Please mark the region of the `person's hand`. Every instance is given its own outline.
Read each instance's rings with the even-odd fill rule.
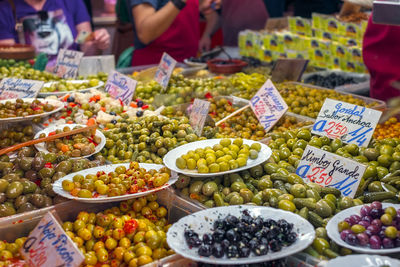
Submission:
[[[204,14],[205,15],[210,13],[220,8],[221,4],[221,0],[201,0],[200,3],[200,12]]]
[[[95,44],[98,49],[103,50],[107,49],[110,45],[110,36],[107,30],[103,28],[100,29],[95,31],[94,32],[94,40],[93,40]]]
[[[199,50],[200,52],[209,51],[211,46],[211,39],[209,35],[203,35],[199,42]]]

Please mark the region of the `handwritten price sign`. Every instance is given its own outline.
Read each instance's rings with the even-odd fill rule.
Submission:
[[[28,80],[24,79],[12,78],[4,78],[0,83],[0,100],[6,99],[27,98],[35,98],[42,87],[43,87],[44,83],[43,81]]]
[[[65,79],[68,78],[75,78],[78,74],[79,65],[82,58],[84,54],[85,53],[77,51],[62,49],[61,48],[57,57],[56,66],[54,70],[54,73],[58,76]]]
[[[288,109],[287,105],[271,81],[272,80],[268,80],[250,101],[250,105],[253,111],[257,117],[259,121],[264,128],[267,133],[284,114]]]
[[[80,251],[74,243],[66,234],[51,212],[48,212],[42,219],[36,227],[31,233],[20,250],[21,254],[27,262],[28,266],[33,267],[77,267],[84,261],[84,257]]]
[[[339,189],[344,196],[354,197],[362,177],[366,169],[366,166],[357,162],[309,145],[305,149],[296,171],[295,173],[307,181],[305,182],[311,182],[316,183],[324,187],[333,187]]]
[[[210,103],[210,102],[198,99],[195,99],[192,108],[189,121],[195,132],[198,136],[201,136],[206,119],[209,111]]]
[[[137,82],[137,81],[126,76],[116,71],[114,71],[109,77],[105,86],[105,91],[109,93],[113,98],[121,100],[125,105],[129,105],[132,100],[136,88]]]
[[[155,75],[155,79],[162,87],[164,91],[166,89],[171,76],[174,69],[177,63],[178,62],[165,52],[164,52]]]
[[[381,116],[382,112],[364,107],[330,99],[326,99],[317,118],[311,133],[319,135],[326,136],[332,139],[338,138],[347,143],[353,143],[359,146],[367,147],[369,143],[375,128]]]

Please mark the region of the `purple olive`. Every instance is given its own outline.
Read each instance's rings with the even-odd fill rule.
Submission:
[[[359,245],[362,246],[367,246],[369,243],[369,236],[365,233],[361,233],[356,235],[357,239]]]
[[[378,201],[373,201],[375,202],[372,202],[370,206],[371,206],[372,209],[376,208],[377,209],[382,209],[382,203]]]
[[[364,233],[368,235],[368,237],[370,237],[374,234],[369,230],[367,229]]]
[[[378,235],[382,240],[385,236],[386,238],[385,231],[384,230],[380,230],[378,234]]]
[[[379,236],[375,235],[371,236],[369,240],[370,246],[373,249],[380,249],[381,247],[381,240]]]
[[[347,235],[352,234],[352,231],[350,229],[347,229],[343,230],[340,234],[341,239],[344,241],[346,240]]]
[[[384,210],[380,209],[373,208],[370,213],[370,216],[375,219],[380,218],[383,213],[383,211]]]
[[[400,209],[398,209],[397,212],[397,216],[400,217]]]
[[[368,216],[370,212],[372,209],[370,206],[366,205],[365,204],[362,208],[361,206],[360,212],[361,216]]]
[[[368,226],[367,229],[368,230],[374,235],[378,233],[379,233],[380,229],[376,224],[372,224]]]
[[[357,243],[357,237],[353,234],[351,233],[347,235],[346,238],[345,242],[351,245],[355,246]]]
[[[358,215],[351,215],[350,218],[353,222],[353,224],[357,224],[361,221],[361,217]]]
[[[371,225],[375,225],[379,228],[383,227],[382,226],[382,222],[378,219],[374,219],[371,223]]]
[[[370,224],[368,221],[362,221],[364,220],[361,221],[357,224],[364,226],[364,228],[366,228],[371,225]]]
[[[363,222],[364,221],[368,221],[367,222],[371,223],[373,219],[372,218],[372,217],[367,215],[367,216],[362,217]]]
[[[383,248],[387,249],[394,248],[394,244],[392,240],[389,238],[385,237],[384,239],[383,237],[382,244]]]

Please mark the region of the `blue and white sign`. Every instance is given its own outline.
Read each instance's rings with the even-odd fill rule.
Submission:
[[[42,81],[31,80],[15,78],[3,78],[0,84],[0,100],[8,99],[27,98],[35,98],[45,83]]]
[[[362,177],[366,169],[366,166],[360,163],[309,145],[307,145],[296,170],[296,174],[303,178],[306,183],[311,182],[316,183],[324,187],[333,187],[339,189],[343,196],[354,197],[354,196],[359,185]]]
[[[326,99],[319,113],[311,133],[334,139],[337,138],[348,144],[355,144],[359,146],[367,147],[371,139],[376,126],[383,112],[344,102],[331,99]]]
[[[253,111],[266,132],[268,132],[275,124],[285,113],[289,109],[286,103],[278,91],[275,87],[271,80],[268,80],[250,101],[250,105]]]
[[[126,76],[116,71],[115,71],[109,75],[107,82],[105,86],[105,91],[109,93],[113,98],[118,99],[124,103],[124,105],[129,105],[134,95],[137,83],[137,81]]]
[[[57,57],[56,66],[54,70],[54,73],[58,76],[65,79],[70,78],[76,78],[81,60],[84,54],[83,52],[76,51],[72,50],[60,49],[59,53]]]
[[[164,92],[167,87],[170,79],[170,78],[175,67],[177,63],[177,61],[170,56],[170,55],[165,52],[164,52],[155,75],[155,81],[157,81],[162,87]]]

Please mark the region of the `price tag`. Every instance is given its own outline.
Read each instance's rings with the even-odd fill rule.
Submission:
[[[26,240],[23,246],[20,250],[21,254],[27,262],[28,266],[33,267],[77,267],[84,261],[84,256],[72,240],[68,237],[63,229],[51,212],[48,212],[42,219]]]
[[[62,49],[60,49],[57,57],[56,66],[54,70],[54,73],[58,76],[65,79],[68,78],[75,78],[78,74],[79,65],[82,57],[83,57],[84,53],[82,52],[70,50]]]
[[[137,81],[126,76],[116,71],[114,71],[108,78],[107,82],[105,86],[105,91],[109,93],[113,98],[121,100],[125,105],[129,105],[132,100],[135,90],[137,83]]]
[[[250,101],[250,105],[253,111],[257,117],[259,121],[263,126],[267,133],[274,125],[284,114],[288,110],[288,106],[275,87],[271,81],[272,80],[268,80]]]
[[[364,107],[330,99],[326,99],[319,113],[312,130],[312,133],[317,135],[326,136],[332,139],[340,138],[343,142],[351,144],[356,144],[359,146],[367,147],[369,143],[375,128],[383,112]]]
[[[278,82],[278,83],[286,81],[300,81],[303,74],[308,64],[309,60],[301,59],[278,59],[275,64],[272,70],[271,75],[273,82]]]
[[[210,103],[210,102],[198,99],[195,99],[190,113],[190,118],[189,120],[191,125],[195,132],[198,136],[201,136],[206,119],[209,111]]]
[[[164,92],[166,89],[172,73],[177,63],[178,62],[165,52],[164,52],[162,57],[155,75],[155,79],[162,87]]]
[[[35,98],[45,83],[42,81],[31,80],[14,78],[4,78],[0,83],[0,100],[6,99],[27,98]]]
[[[366,169],[366,166],[357,162],[312,146],[307,145],[302,156],[296,171],[295,173],[307,181],[304,182],[311,182],[316,183],[324,187],[333,187],[339,189],[344,196],[354,197],[362,177]]]

